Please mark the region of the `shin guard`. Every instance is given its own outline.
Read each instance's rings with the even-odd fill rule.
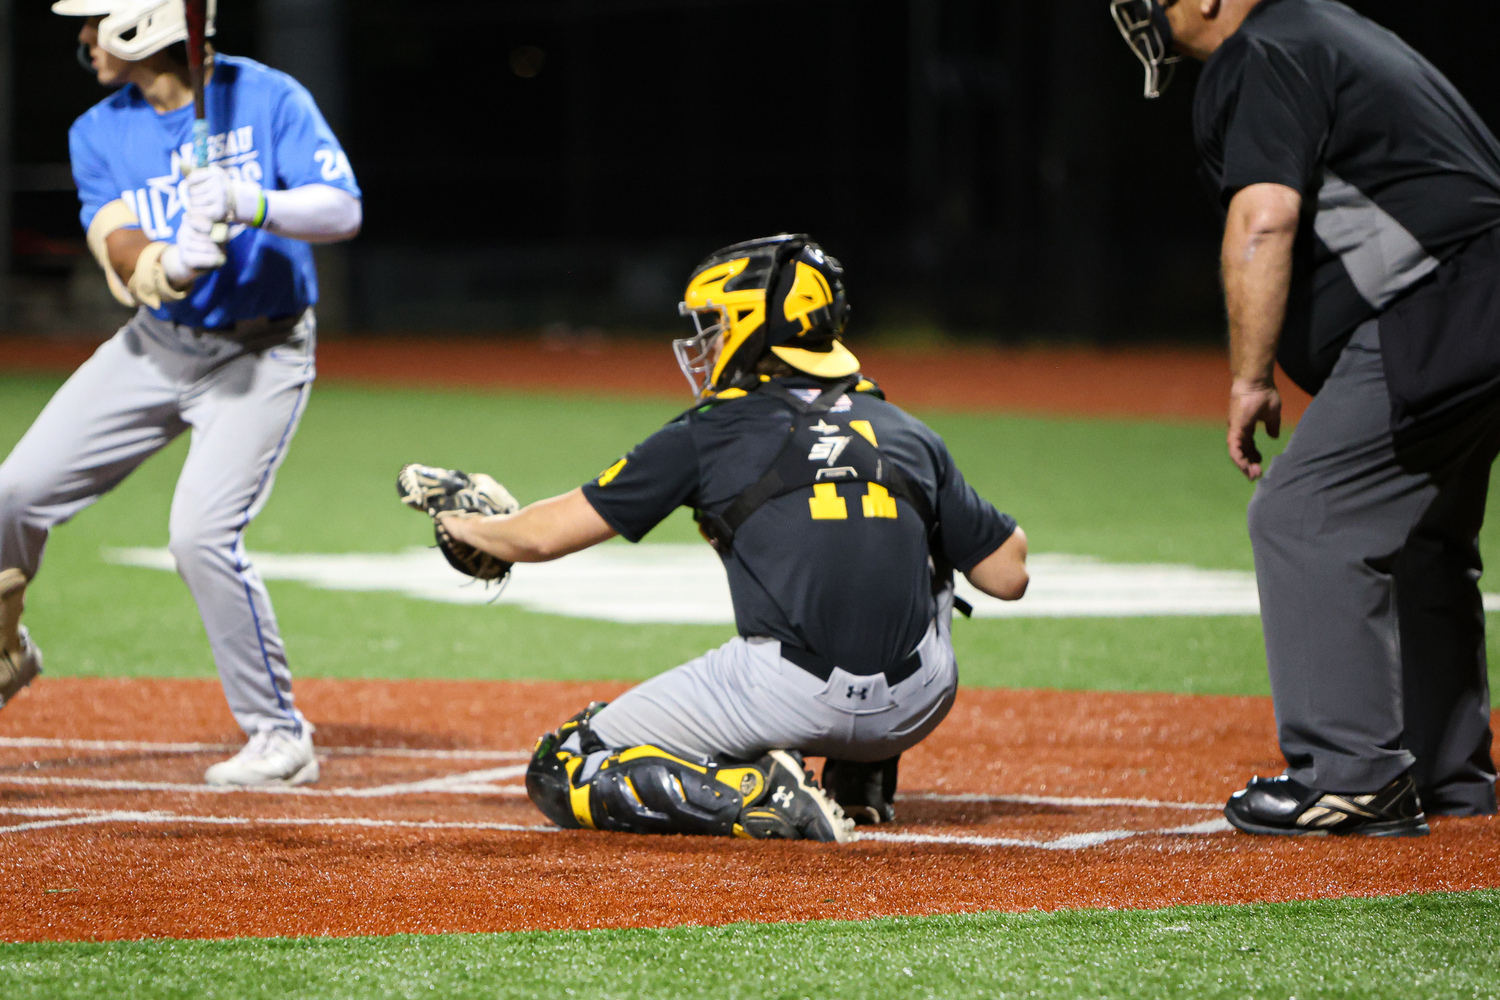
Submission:
[[[539,741],[526,775],[527,793],[539,810],[558,826],[627,832],[746,836],[738,821],[744,807],[762,798],[766,789],[766,775],[753,765],[726,765],[685,759],[650,745],[609,751],[587,729],[587,718],[601,706],[593,706]]]

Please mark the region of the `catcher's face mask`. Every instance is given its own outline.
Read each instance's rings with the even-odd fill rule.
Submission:
[[[721,336],[729,326],[727,312],[720,306],[709,304],[693,309],[685,300],[679,304],[679,314],[691,318],[696,332],[692,337],[674,339],[672,346],[679,365],[689,383],[695,398],[700,398],[710,386],[722,344]]]
[[[1144,96],[1149,99],[1158,98],[1169,86],[1180,56],[1172,52],[1173,39],[1172,30],[1165,11],[1178,0],[1110,0],[1110,10],[1116,25],[1132,51],[1145,67]]]

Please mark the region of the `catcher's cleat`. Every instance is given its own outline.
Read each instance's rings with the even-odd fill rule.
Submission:
[[[30,684],[42,671],[42,654],[38,647],[31,641],[28,630],[23,626],[19,626],[20,649],[16,651],[0,650],[0,707],[4,707],[20,690]]]
[[[873,762],[856,762],[830,758],[825,761],[822,777],[822,786],[848,817],[858,825],[870,825],[895,822],[894,801],[900,755],[883,761]]]
[[[1376,837],[1410,837],[1426,835],[1430,832],[1411,774],[1404,774],[1376,792],[1363,794],[1340,794],[1311,788],[1285,776],[1266,779],[1254,777],[1244,789],[1233,794],[1224,807],[1224,814],[1232,825],[1245,833],[1267,835],[1302,835],[1353,834]]]
[[[316,782],[319,777],[319,765],[313,750],[311,725],[304,723],[299,733],[289,729],[279,728],[257,731],[235,757],[209,767],[205,774],[205,783],[217,786],[297,786]]]
[[[854,823],[824,791],[804,768],[799,754],[783,750],[774,750],[755,762],[755,767],[765,775],[765,794],[757,796],[741,812],[738,825],[747,836],[756,839],[804,839],[827,842],[848,842],[854,838]]]

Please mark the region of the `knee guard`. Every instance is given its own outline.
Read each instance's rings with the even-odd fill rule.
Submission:
[[[727,765],[690,761],[650,745],[610,751],[587,731],[587,719],[603,705],[595,705],[540,741],[525,778],[529,797],[548,818],[563,828],[585,828],[624,832],[746,836],[737,823],[744,806],[761,798],[767,785],[764,773],[752,765]]]

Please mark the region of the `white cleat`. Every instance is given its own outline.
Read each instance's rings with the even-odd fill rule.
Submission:
[[[252,735],[243,749],[233,757],[208,768],[204,779],[207,784],[218,786],[295,786],[316,782],[319,777],[319,766],[313,750],[311,725],[304,723],[300,734],[288,729],[280,728],[259,731]]]
[[[30,639],[28,630],[22,625],[19,629],[21,645],[19,653],[0,652],[0,707],[4,706],[23,688],[30,684],[42,671],[42,655],[39,649]]]

